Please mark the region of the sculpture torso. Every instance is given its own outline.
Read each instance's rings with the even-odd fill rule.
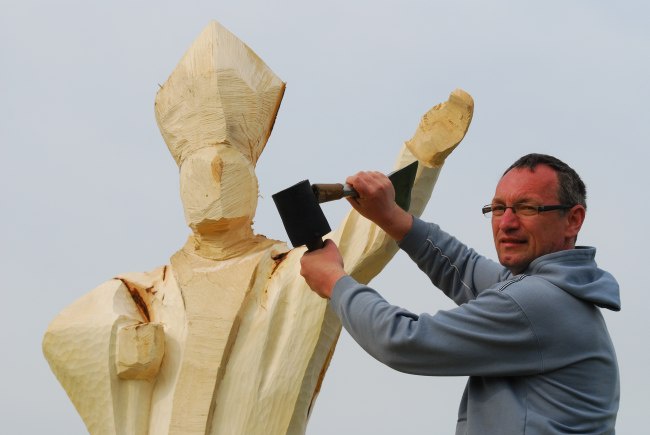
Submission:
[[[286,403],[297,403],[301,396],[304,404],[294,406],[300,416],[295,424],[304,427],[316,384],[295,373],[306,373],[316,346],[320,344],[325,351],[314,362],[319,374],[329,356],[340,327],[333,317],[328,335],[321,336],[320,329],[327,304],[308,290],[305,285],[287,278],[287,273],[294,276],[299,255],[286,255],[287,247],[283,242],[270,241],[265,247],[242,256],[222,261],[204,259],[184,249],[173,256],[171,266],[164,266],[151,272],[126,274],[99,287],[66,309],[50,326],[44,342],[44,350],[49,360],[57,360],[57,349],[77,346],[80,336],[90,331],[105,338],[88,348],[75,348],[74,361],[69,359],[61,366],[53,365],[53,369],[67,391],[74,390],[80,376],[90,371],[97,380],[116,378],[112,355],[119,359],[111,332],[124,326],[152,322],[164,325],[164,357],[154,380],[122,379],[101,391],[90,385],[75,405],[93,433],[103,432],[109,420],[115,433],[142,433],[134,428],[148,426],[148,433],[203,433],[265,433],[271,427],[258,427],[260,413],[275,413],[274,420],[263,420],[272,426],[277,421],[274,433],[286,433],[294,415],[294,408]],[[303,330],[287,329],[286,316],[300,316]],[[149,319],[144,318],[135,301],[144,300]],[[87,399],[102,395],[114,396],[111,401]],[[78,319],[76,330],[70,330],[69,318]],[[99,354],[95,351],[100,347],[110,350]],[[258,418],[250,419],[246,413],[256,413]],[[120,303],[103,303],[111,299]],[[87,317],[91,305],[94,313]],[[221,424],[211,424],[217,418]],[[96,432],[92,422],[98,422]],[[250,347],[252,341],[260,345]]]

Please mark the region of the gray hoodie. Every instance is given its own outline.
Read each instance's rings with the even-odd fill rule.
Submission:
[[[413,227],[399,245],[430,278],[434,285],[444,291],[459,307],[451,310],[417,315],[387,302],[375,291],[347,276],[337,281],[330,303],[351,336],[372,356],[394,369],[411,374],[442,376],[470,376],[460,406],[456,434],[613,434],[619,401],[619,377],[615,351],[599,307],[619,311],[619,286],[611,275],[596,266],[594,248],[580,248],[548,254],[533,261],[524,273],[515,276],[502,266],[481,256],[432,224],[414,218]]]

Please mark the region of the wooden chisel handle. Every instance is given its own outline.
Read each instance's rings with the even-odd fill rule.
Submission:
[[[349,196],[355,197],[359,194],[347,184],[336,183],[334,184],[313,184],[312,188],[317,199],[318,203],[326,202],[340,199]]]

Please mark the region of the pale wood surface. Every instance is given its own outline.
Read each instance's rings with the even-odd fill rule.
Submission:
[[[156,115],[163,137],[180,168],[181,190],[186,219],[192,232],[185,246],[171,257],[171,263],[149,272],[124,274],[104,283],[61,312],[51,323],[42,342],[46,359],[92,434],[304,434],[308,418],[331,358],[341,326],[325,301],[310,291],[299,273],[299,260],[305,248],[289,250],[285,243],[254,234],[251,227],[258,194],[254,166],[270,134],[285,86],[251,50],[218,23],[212,21],[196,40],[156,96]],[[348,273],[365,284],[377,274],[397,251],[397,245],[374,225],[352,210],[331,236],[340,246]],[[433,147],[428,159],[436,162],[436,168],[419,167],[410,212],[418,216],[426,205],[445,157],[462,138],[472,117],[459,124],[460,139],[450,134],[420,138],[423,130],[419,127],[410,143],[417,143],[413,152],[403,145],[395,167],[404,166]],[[438,105],[428,115],[457,119],[457,112]]]
[[[463,139],[472,120],[474,105],[472,97],[462,89],[456,89],[450,95],[448,101],[439,104],[424,115],[413,138],[405,144],[421,163],[429,167],[436,167],[442,165],[445,159]]]

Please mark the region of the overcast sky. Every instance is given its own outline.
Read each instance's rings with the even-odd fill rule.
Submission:
[[[589,189],[588,216],[578,243],[598,247],[598,265],[614,274],[621,286],[623,311],[605,314],[618,354],[623,386],[617,433],[638,434],[647,429],[650,353],[646,300],[649,199],[648,193],[650,68],[650,5],[645,1],[557,0],[535,1],[444,1],[432,0],[224,1],[68,1],[2,0],[0,12],[0,144],[2,148],[0,265],[4,279],[0,323],[2,387],[0,391],[0,432],[11,434],[81,434],[86,429],[41,354],[41,340],[48,323],[67,305],[118,273],[150,270],[166,263],[188,236],[178,192],[178,170],[157,129],[152,108],[155,94],[191,43],[214,18],[249,45],[288,86],[272,135],[257,167],[261,194],[254,231],[278,239],[287,240],[270,195],[301,180],[336,182],[361,169],[389,171],[403,141],[410,138],[422,114],[459,86],[475,98],[474,121],[463,143],[450,155],[424,215],[487,256],[494,257],[489,223],[479,212],[490,200],[500,173],[519,156],[531,152],[554,154],[579,171]],[[395,373],[366,354],[343,332],[307,431],[311,435],[341,434],[452,433],[465,378],[426,378]],[[390,301],[416,312],[435,312],[452,306],[401,253],[372,284]],[[348,209],[342,202],[323,206],[333,228]]]

